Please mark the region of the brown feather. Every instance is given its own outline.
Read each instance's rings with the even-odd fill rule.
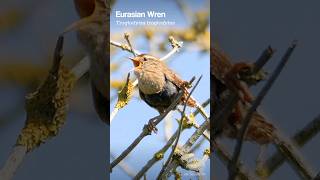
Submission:
[[[217,99],[220,104],[225,104],[232,91],[242,92],[246,96],[252,96],[252,95],[248,88],[247,84],[239,82],[241,81],[235,78],[234,78],[236,73],[243,67],[246,67],[247,64],[243,63],[232,64],[229,57],[221,51],[216,48],[212,48],[211,70],[211,74],[215,77],[216,81],[212,81],[217,84],[216,88],[214,92],[219,94],[214,95]],[[266,144],[271,142],[274,138],[273,134],[275,130],[275,127],[265,119],[262,115],[257,112],[254,112],[251,122],[246,135],[245,140],[253,141],[259,144]],[[235,139],[239,137],[239,133],[240,129],[243,124],[243,119],[252,101],[245,99],[238,102],[231,116],[229,117],[228,122],[223,122],[222,133],[227,137]]]

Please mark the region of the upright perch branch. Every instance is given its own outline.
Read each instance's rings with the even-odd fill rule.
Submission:
[[[235,178],[237,174],[237,170],[234,165],[238,163],[241,150],[245,135],[250,124],[252,114],[256,111],[256,109],[260,104],[265,96],[272,86],[284,67],[289,59],[292,53],[296,46],[296,42],[294,41],[287,51],[286,53],[277,67],[270,78],[257,97],[248,111],[244,119],[244,123],[240,130],[240,137],[237,141],[237,142],[233,156],[232,160],[229,167],[229,179],[231,180],[235,179]],[[312,176],[309,171],[305,168],[305,176]],[[302,163],[300,167],[304,168],[305,167]]]
[[[122,152],[120,156],[113,161],[110,166],[110,170],[111,172],[113,167],[114,167],[130,153],[141,141],[142,139],[148,135],[151,135],[151,132],[149,127],[147,126],[149,125],[145,125],[143,128],[142,132],[140,134],[130,145],[126,150]],[[177,96],[176,98],[170,106],[166,109],[165,113],[162,113],[162,114],[151,119],[152,121],[154,118],[154,126],[155,126],[160,123],[163,118],[172,110],[175,108],[180,101],[182,97],[183,93],[183,91],[180,91]],[[189,83],[191,84],[194,78],[193,78],[191,82]]]
[[[316,118],[309,123],[292,137],[292,139],[299,147],[303,147],[303,145],[304,145],[315,136],[317,135],[320,130],[320,116],[319,114]],[[259,174],[263,174],[264,177],[269,177],[285,160],[285,158],[280,151],[279,153],[279,151],[275,153],[262,165],[262,167],[258,172]]]

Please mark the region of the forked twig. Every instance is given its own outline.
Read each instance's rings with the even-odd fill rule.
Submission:
[[[201,75],[200,77],[191,91],[188,96],[185,102],[183,110],[181,113],[181,118],[179,124],[177,137],[175,141],[175,144],[174,144],[171,152],[165,164],[162,168],[159,174],[157,179],[161,179],[164,171],[165,169],[172,160],[173,155],[177,147],[180,137],[182,129],[183,119],[185,115],[185,112],[187,104],[188,101],[195,89],[198,85],[202,77]]]
[[[296,46],[297,41],[294,41],[288,49],[287,51],[281,60],[277,67],[272,74],[270,78],[267,82],[266,84],[259,93],[257,97],[252,104],[245,117],[243,122],[244,122],[240,130],[240,137],[237,141],[235,149],[233,155],[232,160],[229,166],[229,180],[234,180],[236,177],[238,170],[235,165],[238,164],[241,151],[245,135],[250,124],[252,117],[251,119],[252,114],[256,111],[256,109],[260,104],[270,89],[288,61],[290,57]]]
[[[292,141],[296,143],[298,145],[296,146],[302,147],[310,140],[315,136],[317,135],[320,130],[320,115],[318,115],[315,119],[310,122],[303,128],[299,131],[292,137]],[[279,152],[274,153],[271,157],[266,160],[266,161],[262,166],[261,171],[263,171],[264,176],[267,177],[271,175],[277,168],[281,166],[285,160],[285,158],[282,154],[282,153],[278,151]]]
[[[166,152],[173,143],[176,138],[178,134],[179,129],[177,129],[175,133],[172,135],[164,146],[164,147],[159,150],[147,163],[146,165],[142,167],[142,168],[137,174],[134,179],[139,179],[158,161],[163,158],[164,153]],[[210,135],[205,131],[203,134],[203,135],[206,139],[206,140],[210,141]],[[199,112],[198,109],[197,109],[192,113],[195,117]],[[205,107],[209,104],[207,99],[202,105],[204,107]],[[194,122],[193,125],[195,128],[199,128],[199,125]],[[184,111],[179,108],[178,107],[178,111],[181,113]],[[186,117],[188,121],[190,121],[189,117],[185,115],[183,116]]]
[[[150,129],[147,124],[143,127],[141,134],[140,132],[140,134],[130,145],[126,150],[122,152],[120,156],[113,161],[110,166],[110,171],[112,171],[113,167],[114,167],[128,155],[141,141],[142,139],[148,135],[151,135],[151,133]],[[183,91],[179,91],[179,92],[176,98],[171,105],[167,108],[165,112],[151,119],[153,121],[154,119],[154,126],[155,126],[160,123],[163,118],[172,110],[177,106],[181,99],[183,94]],[[193,77],[189,83],[191,84],[194,79]]]

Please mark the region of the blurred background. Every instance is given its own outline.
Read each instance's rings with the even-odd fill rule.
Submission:
[[[133,48],[142,53],[150,54],[156,57],[160,58],[167,54],[172,48],[167,38],[171,35],[178,41],[183,41],[183,47],[166,61],[169,67],[179,74],[182,79],[189,80],[194,76],[198,78],[203,74],[203,78],[193,94],[200,104],[204,102],[210,97],[209,86],[209,58],[210,39],[209,16],[209,1],[203,0],[177,0],[173,1],[167,0],[156,1],[153,3],[147,0],[138,0],[133,3],[123,0],[117,0],[112,8],[110,24],[111,30],[111,40],[125,44],[124,33],[129,33]],[[142,101],[136,91],[128,105],[121,109],[115,117],[112,122],[110,130],[110,148],[111,156],[110,161],[119,156],[141,132],[144,125],[148,122],[150,118],[157,116],[159,113]],[[158,126],[158,133],[147,137],[135,148],[123,162],[129,167],[125,170],[135,173],[139,171],[155,153],[163,147],[173,132],[175,132],[178,126],[176,119],[180,119],[180,114],[172,113],[163,121]],[[111,101],[110,112],[112,112],[117,101],[117,93],[123,85],[126,79],[128,72],[133,69],[133,63],[125,57],[133,57],[131,53],[122,51],[121,49],[111,46],[111,92],[110,90]],[[136,11],[141,12],[151,11],[166,12],[166,18],[158,18],[154,19],[146,18],[115,18],[115,11],[130,12]],[[175,23],[175,25],[165,26],[121,26],[116,23],[117,20],[122,21],[170,21]],[[171,149],[169,149],[162,160],[156,163],[147,173],[147,179],[155,179],[171,151]],[[130,179],[130,176],[125,172],[123,168],[116,166],[110,175],[111,179]],[[204,149],[209,148],[209,142],[200,140],[196,143],[202,142],[199,147],[195,152],[196,158],[201,158],[203,153]],[[183,131],[179,144],[182,146],[196,129],[193,128]],[[183,179],[198,179],[195,173],[178,168],[178,171],[182,173]],[[202,179],[210,179],[210,163],[208,159],[203,169]],[[199,125],[203,122],[203,119],[199,114],[196,118]],[[196,109],[188,108],[187,115]],[[135,79],[133,71],[131,74],[131,80]],[[210,106],[206,106],[206,112],[209,113]]]
[[[212,3],[211,14],[214,44],[218,46],[236,62],[241,61],[255,61],[266,47],[270,45],[277,50],[273,58],[266,66],[266,70],[270,72],[274,69],[276,64],[285,52],[292,40],[298,40],[298,45],[291,58],[288,64],[261,105],[259,111],[264,113],[272,123],[281,129],[283,133],[290,137],[312,120],[320,113],[319,109],[320,105],[319,96],[320,87],[319,82],[320,73],[319,69],[320,63],[318,59],[319,45],[319,37],[320,25],[318,22],[320,15],[318,9],[320,2],[316,1],[310,1],[306,2],[285,0],[283,1],[257,1],[249,0],[247,1],[216,1]],[[312,166],[317,173],[320,168],[320,157],[317,152],[320,150],[320,136],[318,134],[301,149],[302,154]],[[258,146],[250,143],[245,143],[241,159],[250,167],[253,168],[258,151]],[[300,179],[297,175],[286,162],[270,177],[271,180],[282,179],[289,179],[293,180]],[[216,158],[212,160],[213,172],[215,179],[227,179],[227,168]],[[232,148],[235,141],[225,140],[225,144]],[[275,150],[273,146],[269,146],[268,155],[272,154]],[[263,85],[253,88],[255,93]]]
[[[2,166],[9,154],[24,124],[26,118],[24,107],[25,95],[34,91],[39,84],[44,80],[47,75],[49,66],[52,64],[52,57],[56,41],[59,34],[63,31],[66,26],[79,19],[74,8],[73,1],[68,1],[60,0],[52,1],[46,0],[42,1],[36,0],[25,1],[19,0],[2,0],[0,3],[0,97],[1,101],[0,106],[0,164]],[[91,95],[91,90],[88,83],[88,74],[77,83],[75,88],[71,95],[71,99],[66,123],[57,137],[51,139],[41,146],[27,155],[24,161],[18,170],[14,178],[18,180],[35,179],[61,180],[78,179],[107,179],[106,169],[108,146],[106,143],[108,138],[105,126],[98,118],[93,107]],[[84,51],[77,41],[75,33],[69,33],[65,39],[65,43],[63,63],[70,67],[77,63],[84,55]]]

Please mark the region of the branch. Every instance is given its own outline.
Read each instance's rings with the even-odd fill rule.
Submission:
[[[86,72],[88,72],[90,65],[90,58],[87,56],[85,56],[85,57],[81,59],[79,63],[74,66],[71,71],[77,80],[81,78]]]
[[[164,154],[173,143],[176,138],[178,134],[179,129],[177,129],[175,133],[170,137],[165,146],[161,149],[154,155],[152,159],[150,159],[147,163],[138,173],[135,177],[135,179],[140,179],[154,164],[158,161],[163,158]],[[209,141],[210,141],[210,137],[208,133],[207,134],[206,131],[203,134],[204,137]],[[209,99],[203,103],[203,107],[205,107],[209,104],[208,101]],[[194,122],[192,124],[195,128],[199,128],[199,125]],[[198,109],[197,111],[196,109],[192,114],[195,116],[199,113]],[[191,121],[189,117],[188,116],[184,114],[184,117],[189,121]],[[183,111],[184,110],[180,110],[178,107],[178,110],[181,114]]]
[[[132,45],[129,39],[129,35],[130,34],[126,33],[125,32],[124,37],[128,44],[130,49],[131,49],[131,51],[134,57],[138,56],[137,55],[137,54],[133,49]]]
[[[315,174],[314,173],[313,169],[311,169],[309,165],[303,157],[295,146],[290,140],[290,139],[284,137],[278,132],[276,132],[274,143],[275,143],[278,150],[279,151],[286,157],[287,161],[294,169],[297,174],[303,179],[312,179]]]
[[[182,129],[183,119],[184,117],[187,104],[188,101],[191,96],[191,94],[192,94],[199,83],[202,77],[201,75],[200,77],[191,91],[188,96],[185,102],[183,110],[181,113],[181,118],[179,124],[178,130],[178,134],[174,145],[170,154],[165,164],[162,168],[159,174],[157,179],[163,178],[162,177],[163,173],[165,169],[171,161],[174,153],[177,147],[180,137]]]
[[[173,48],[168,54],[161,58],[159,59],[162,61],[166,60],[174,54],[179,51],[183,44],[183,42],[179,42],[176,40],[171,36],[168,39],[170,43]],[[141,54],[136,50],[134,50],[131,46],[131,45],[122,44],[114,41],[110,41],[110,44],[116,47],[118,47],[124,50],[134,54]],[[205,111],[204,109],[198,102],[195,98],[191,96],[196,102],[196,107],[204,118],[208,121],[209,121],[209,116]],[[112,122],[112,121],[118,112],[119,110],[115,108],[112,112],[110,118],[110,122]],[[136,87],[138,85],[138,81],[137,79],[132,83],[133,87]]]
[[[142,167],[142,168],[137,174],[134,178],[134,179],[139,180],[154,164],[163,158],[164,154],[174,142],[178,134],[179,130],[177,129],[175,133],[172,135],[164,146],[164,147],[159,150],[147,163],[147,164]]]
[[[209,128],[209,123],[208,121],[204,121],[201,125],[192,135],[183,146],[180,152],[179,157],[183,156],[182,155],[187,153],[190,152],[192,146],[197,140],[204,132],[205,130]],[[173,169],[174,169],[179,165],[177,161],[178,160],[174,160],[169,163],[167,167],[164,171],[162,177],[162,178],[166,178],[165,179],[169,177],[169,175]],[[157,177],[160,178],[160,176]]]
[[[212,141],[212,145],[215,149],[215,153],[216,153],[218,158],[227,166],[229,165],[232,159],[232,157],[231,155],[223,145],[215,141]],[[238,175],[240,179],[244,180],[248,180],[259,179],[254,175],[256,174],[249,169],[250,168],[245,167],[241,161],[239,161],[239,162],[236,166],[238,170]]]
[[[182,46],[183,42],[179,42],[175,40],[171,35],[169,38],[170,39],[168,39],[171,44],[171,45],[173,48],[168,54],[161,58],[159,59],[162,61],[166,60],[167,59],[177,52],[179,51],[179,50]]]
[[[237,142],[233,155],[232,160],[229,166],[229,179],[232,180],[236,178],[237,173],[237,169],[235,165],[238,164],[239,159],[244,139],[245,135],[250,124],[252,117],[251,119],[252,114],[256,111],[256,109],[260,104],[270,89],[288,61],[290,57],[296,46],[296,41],[294,41],[288,49],[275,70],[266,84],[260,92],[250,108],[247,113],[244,119],[244,122],[240,130],[240,137],[237,141]]]
[[[258,59],[254,64],[254,73],[256,73],[262,69],[262,68],[268,61],[272,56],[274,54],[275,50],[271,48],[273,47],[269,46],[263,51],[263,52]]]
[[[112,171],[113,166],[114,167],[128,155],[140,142],[142,139],[148,135],[151,135],[151,132],[149,126],[146,124],[143,128],[142,132],[140,134],[130,145],[126,150],[122,152],[120,156],[111,163],[110,167],[110,171]],[[178,105],[181,99],[184,92],[182,91],[180,91],[177,96],[173,103],[168,107],[164,113],[149,120],[149,122],[152,121],[154,121],[154,126],[155,126],[160,123],[163,118],[165,118],[166,115]],[[189,83],[191,84],[194,79],[193,77],[192,79]]]
[[[112,45],[116,47],[120,48],[125,51],[127,51],[131,53],[133,53],[139,55],[140,53],[136,50],[130,48],[129,45],[125,44],[123,44],[110,40],[110,45]]]
[[[27,148],[23,146],[15,146],[13,149],[6,162],[2,169],[0,171],[0,179],[3,180],[8,180],[12,179],[16,171],[22,162],[27,152]]]
[[[210,137],[210,136],[207,131],[204,131],[203,136],[208,140],[212,143],[211,144],[213,148],[217,154],[218,158],[227,166],[231,161],[231,157],[230,153],[226,150],[227,149],[214,140],[210,141]],[[248,180],[253,179],[257,179],[257,178],[254,173],[255,172],[250,171],[250,169],[244,166],[242,162],[238,162],[240,163],[236,166],[239,170],[239,175],[240,179]],[[197,130],[200,126],[196,123],[194,121],[193,126],[193,128],[194,126]],[[193,147],[190,151],[192,152],[194,148]],[[212,151],[211,154],[213,154]]]
[[[320,116],[319,114],[316,118],[309,123],[292,137],[292,141],[293,141],[300,147],[302,147],[310,140],[316,135],[317,135],[320,130]],[[274,153],[263,165],[261,170],[257,172],[260,174],[264,174],[265,177],[269,177],[275,170],[282,165],[285,159],[285,158],[282,154],[282,153],[278,151],[279,152]]]
[[[138,51],[133,49],[131,44],[129,40],[129,34],[126,33],[125,36],[124,36],[129,45],[119,43],[114,41],[110,41],[110,44],[117,47],[121,48],[123,50],[127,51],[131,53],[135,56],[140,54]],[[162,58],[160,58],[160,60],[164,60],[168,58],[174,54],[176,52],[182,47],[182,42],[179,42],[175,40],[171,35],[169,38],[169,40],[173,48],[167,55]],[[119,109],[115,107],[111,114],[110,118],[110,122],[112,122],[112,121],[116,115],[119,111]],[[137,79],[132,83],[133,87],[133,88],[137,86],[138,85],[138,81]]]
[[[124,162],[120,162],[119,165],[119,166],[129,177],[133,178],[135,174],[134,170],[129,166],[125,163]],[[115,158],[115,157],[112,153],[111,155],[114,160]]]
[[[13,151],[12,151],[0,172],[0,179],[3,180],[11,179],[17,169],[23,161],[24,156],[27,154],[28,148],[25,146],[19,145],[17,145],[13,147]],[[53,62],[54,62],[51,68],[49,76],[56,72],[60,67],[60,63],[63,56],[62,54],[63,44],[63,36],[59,36],[54,53],[54,58]],[[76,80],[77,80],[87,72],[89,68],[89,58],[85,57],[76,65],[72,68],[71,73],[74,77],[76,82]]]
[[[225,123],[227,119],[230,115],[232,110],[233,110],[236,103],[238,102],[239,98],[237,94],[233,92],[231,92],[229,98],[226,102],[228,102],[224,105],[220,105],[216,107],[215,108],[213,114],[217,114],[218,113],[223,109],[225,109],[221,111],[225,111],[225,115],[221,117],[217,118],[215,118],[212,124],[211,131],[213,137],[217,135],[221,130],[223,128],[223,124]],[[263,52],[257,60],[256,60],[254,68],[251,74],[255,74],[259,72],[272,56],[274,53],[274,51],[269,45],[268,48],[263,51]],[[248,86],[250,86],[253,84],[247,82]]]

